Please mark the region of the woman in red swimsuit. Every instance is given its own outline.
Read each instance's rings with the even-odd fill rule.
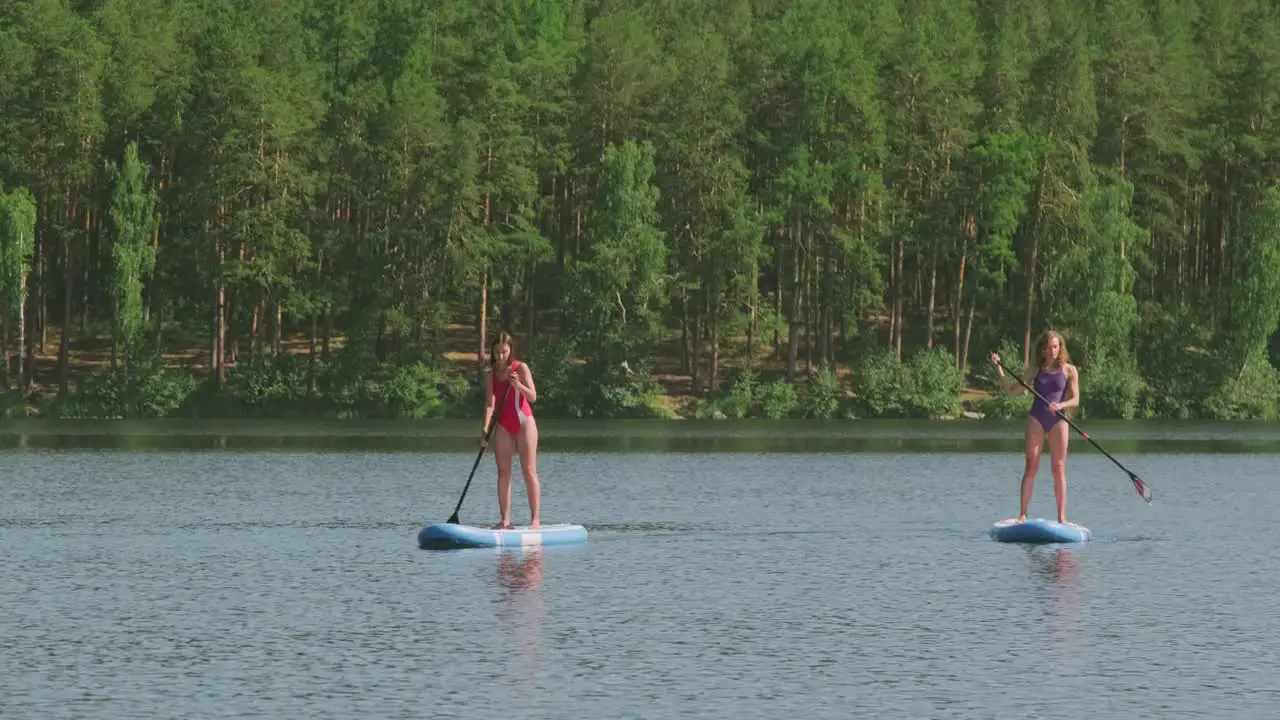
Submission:
[[[497,419],[499,425],[494,434],[496,463],[498,472],[498,495],[501,519],[495,529],[510,529],[511,474],[513,449],[518,453],[525,483],[531,512],[529,528],[536,529],[540,527],[539,507],[540,501],[540,487],[536,469],[538,433],[531,406],[538,398],[531,373],[527,365],[516,359],[514,339],[504,332],[496,336],[490,347],[490,369],[483,430],[488,428],[498,403],[503,403]]]
[[[1059,523],[1065,523],[1066,492],[1065,467],[1069,435],[1069,427],[1058,414],[1079,405],[1079,381],[1077,368],[1069,363],[1068,351],[1061,335],[1049,330],[1038,342],[1039,367],[1033,374],[1028,370],[1024,379],[1045,401],[1037,397],[1033,402],[1027,421],[1025,435],[1025,467],[1021,485],[1021,505],[1018,522],[1024,522],[1029,504],[1045,438],[1049,440],[1054,487]],[[1008,396],[1027,392],[1020,384],[1006,385],[1003,368],[999,364],[999,355],[993,353],[990,360],[996,365],[1002,389]]]

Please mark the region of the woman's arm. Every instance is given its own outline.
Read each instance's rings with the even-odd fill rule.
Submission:
[[[1064,410],[1069,408],[1078,407],[1080,399],[1079,394],[1078,370],[1072,365],[1067,365],[1065,369],[1067,375],[1070,388],[1070,398],[1062,402],[1057,404],[1057,409]]]
[[[996,366],[998,375],[998,382],[1001,388],[1003,394],[1010,396],[1020,395],[1027,391],[1021,384],[1015,382],[1011,387],[1005,383],[1006,375],[1003,368],[999,363],[999,356],[993,353],[992,360]],[[1025,378],[1029,385],[1032,377]]]
[[[527,363],[521,362],[516,371],[516,377],[512,378],[512,384],[523,393],[530,404],[537,403],[537,392],[533,380],[531,372],[528,367]]]

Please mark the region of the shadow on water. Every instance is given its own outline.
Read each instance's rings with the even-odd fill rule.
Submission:
[[[824,421],[562,420],[540,420],[542,450],[554,452],[691,452],[759,453],[1020,452],[1021,421],[916,421],[912,420]],[[89,421],[29,420],[0,422],[0,450],[108,449],[134,451],[201,450],[300,451],[468,452],[477,449],[475,420],[419,421],[312,421],[241,420]],[[1280,453],[1280,423],[1099,421],[1086,424],[1091,436],[1111,453]],[[1098,452],[1092,445],[1073,434],[1073,453]]]

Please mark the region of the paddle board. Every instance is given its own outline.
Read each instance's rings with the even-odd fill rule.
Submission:
[[[446,522],[427,525],[421,529],[418,535],[419,549],[443,549],[473,547],[541,546],[571,544],[586,542],[588,533],[583,526],[575,524],[544,524],[538,529],[531,529],[526,526],[516,526],[508,530],[501,530]]]
[[[1001,542],[1028,543],[1076,543],[1085,542],[1091,539],[1091,531],[1086,527],[1072,523],[1061,523],[1040,518],[1033,518],[1021,523],[1013,519],[1006,519],[995,523],[989,531],[992,538]]]

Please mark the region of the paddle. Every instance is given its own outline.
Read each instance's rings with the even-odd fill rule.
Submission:
[[[1123,471],[1128,474],[1140,496],[1150,505],[1152,499],[1152,491],[1138,476],[1123,465],[1104,449],[1083,430],[1068,418],[1063,411],[1059,410],[1056,414],[1066,422],[1084,438],[1090,442],[1100,451]],[[997,360],[997,364],[1009,375],[1013,376],[1017,382],[1041,400],[1047,407],[1048,401],[1020,377],[1001,362]]]
[[[460,520],[458,514],[475,473],[492,434],[496,426],[503,406],[511,388],[509,383],[500,402],[497,406],[484,435],[484,440],[478,453],[461,496],[452,515],[448,518],[447,523],[452,524],[459,524]]]

